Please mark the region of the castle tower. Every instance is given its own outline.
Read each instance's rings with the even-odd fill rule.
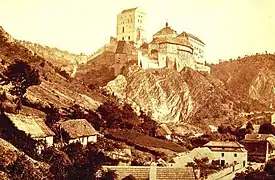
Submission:
[[[142,43],[146,41],[146,14],[139,8],[130,8],[132,9],[127,9],[122,11],[122,12],[117,15],[117,29],[116,33],[117,37],[117,40],[124,40],[129,42],[133,42],[135,46],[139,47]]]

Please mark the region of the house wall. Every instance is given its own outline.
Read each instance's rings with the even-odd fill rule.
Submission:
[[[77,143],[78,142],[82,144],[83,145],[87,145],[89,141],[90,142],[97,142],[97,137],[95,134],[94,136],[84,137],[74,139],[70,139],[69,142],[69,144],[73,143]]]
[[[247,152],[237,152],[229,151],[231,152],[223,151],[212,151],[213,155],[217,158],[216,159],[220,160],[220,164],[221,163],[223,159],[225,162],[225,166],[226,164],[231,165],[236,163],[234,162],[241,164],[243,164],[244,161],[246,166],[247,164]],[[237,156],[234,155],[236,154]]]
[[[53,146],[53,136],[48,136],[50,137],[46,137],[45,140],[48,147],[51,146]]]
[[[244,141],[243,144],[248,152],[248,160],[251,161],[265,162],[266,160],[266,152],[269,152],[270,154],[270,150],[268,149],[267,148],[267,142],[265,141]]]

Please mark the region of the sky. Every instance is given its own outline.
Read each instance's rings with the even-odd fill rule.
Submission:
[[[147,14],[147,38],[149,42],[152,38],[152,35],[164,27],[167,20],[171,27],[179,33],[186,31],[193,34],[201,39],[206,45],[206,61],[210,62],[214,62],[220,59],[224,60],[252,54],[267,52],[271,53],[275,52],[275,0],[160,0],[71,0],[0,0],[0,25],[16,39],[26,40],[44,45],[46,45],[75,53],[82,53],[90,54],[109,42],[110,35],[116,37],[116,15],[124,9],[139,7],[143,9]]]

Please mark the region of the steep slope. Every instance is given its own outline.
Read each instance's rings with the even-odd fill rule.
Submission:
[[[28,105],[37,107],[40,106],[44,107],[53,104],[59,108],[67,108],[75,104],[78,104],[85,109],[95,110],[101,103],[105,98],[101,95],[91,91],[86,87],[81,84],[82,83],[75,80],[73,84],[64,73],[61,73],[60,69],[55,66],[50,62],[38,55],[33,53],[33,51],[27,48],[17,41],[15,40],[1,27],[0,30],[0,63],[1,68],[0,72],[1,74],[6,70],[9,65],[14,63],[18,59],[28,63],[29,64],[39,71],[39,74],[41,82],[38,86],[33,86],[29,88],[24,96],[26,101]],[[0,81],[3,81],[2,77]]]
[[[144,111],[153,116],[153,119],[162,123],[167,123],[178,126],[184,125],[190,127],[201,127],[205,129],[209,124],[218,125],[225,123],[230,124],[237,123],[233,113],[238,114],[242,110],[237,105],[237,100],[232,97],[225,89],[225,84],[209,74],[203,74],[195,70],[188,69],[179,73],[171,69],[163,69],[153,70],[155,69],[142,70],[135,66],[131,66],[127,72],[123,75],[119,75],[116,79],[108,83],[105,87],[106,91],[110,93],[113,93],[124,100],[136,105]]]
[[[255,100],[269,107],[271,104],[275,104],[275,96],[274,92],[275,84],[275,54],[257,54],[259,55],[249,56],[233,61],[221,63],[213,66],[211,71],[213,75],[219,79],[224,83],[227,90],[232,94],[241,99],[248,100],[248,101]]]
[[[46,163],[37,161],[33,159],[26,155],[25,154],[24,152],[20,151],[15,147],[11,144],[4,140],[0,138],[0,165],[1,169],[0,174],[1,178],[5,179],[4,177],[5,175],[7,179],[13,178],[11,179],[32,179],[36,180],[43,179],[47,179],[51,177],[51,175],[49,171],[50,165]]]

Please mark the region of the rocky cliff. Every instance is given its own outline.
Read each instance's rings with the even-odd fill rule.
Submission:
[[[189,69],[182,71],[179,73],[171,69],[147,70],[142,70],[135,66],[130,67],[123,75],[119,75],[116,79],[108,83],[105,88],[109,92],[127,101],[137,105],[141,109],[151,115],[157,122],[179,125],[185,124],[187,126],[203,127],[203,129],[209,125],[233,124],[237,125],[242,123],[240,119],[244,116],[245,112],[249,113],[258,112],[263,112],[267,114],[266,119],[268,122],[271,110],[269,106],[274,103],[275,81],[274,71],[275,55],[258,55],[249,57],[230,62],[226,62],[216,65],[212,65],[212,74],[202,73]]]
[[[105,87],[106,91],[110,92],[124,100],[137,105],[142,110],[151,115],[153,119],[159,122],[172,124],[177,126],[183,124],[187,126],[203,127],[204,125],[213,124],[217,125],[221,123],[220,121],[230,123],[234,115],[233,105],[235,101],[224,89],[224,83],[210,75],[201,73],[190,69],[183,71],[179,73],[169,68],[156,70],[151,69],[147,70],[142,70],[135,66],[131,66],[127,72],[123,75],[119,75],[116,79],[108,83]]]
[[[275,54],[256,54],[258,55],[248,56],[237,60],[225,62],[212,66],[212,74],[224,83],[227,90],[232,94],[241,99],[251,100],[255,100],[267,106],[274,105],[275,103],[274,89],[275,81]]]

